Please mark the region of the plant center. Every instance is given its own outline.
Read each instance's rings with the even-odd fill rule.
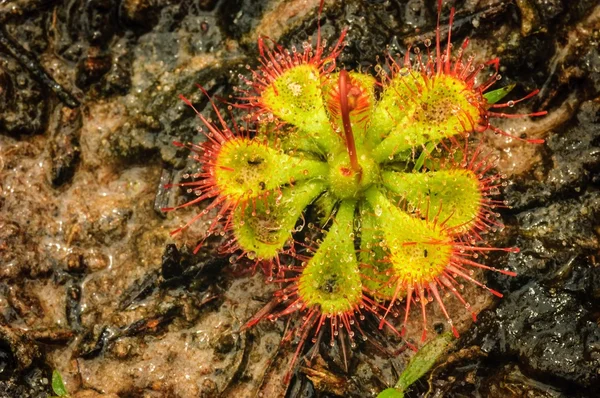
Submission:
[[[357,150],[352,126],[351,113],[357,106],[357,102],[360,95],[360,89],[352,85],[351,80],[347,71],[341,69],[338,79],[340,113],[344,134],[346,150],[328,158],[329,167],[329,180],[332,193],[340,199],[354,198],[358,199],[365,190],[372,185],[379,175],[379,167],[368,152]]]
[[[331,191],[337,198],[342,199],[352,198],[357,199],[361,198],[364,191],[381,178],[379,167],[368,152],[364,152],[359,150],[356,156],[359,167],[358,172],[353,168],[352,161],[348,153],[343,151],[332,157],[328,160],[329,168],[329,182]]]

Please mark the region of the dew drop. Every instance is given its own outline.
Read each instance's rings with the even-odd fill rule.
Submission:
[[[383,210],[382,210],[381,206],[376,206],[374,210],[374,214],[378,217],[382,215]]]

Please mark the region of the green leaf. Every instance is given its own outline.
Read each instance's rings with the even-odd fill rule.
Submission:
[[[291,156],[280,151],[266,146],[258,139],[235,138],[222,145],[217,156],[214,160],[215,165],[214,172],[215,186],[223,196],[228,196],[233,200],[244,200],[261,197],[268,191],[274,190],[293,181],[299,181],[318,178],[326,178],[328,171],[328,165],[323,162]]]
[[[374,147],[387,137],[397,124],[404,120],[410,112],[405,105],[411,102],[415,92],[419,92],[419,87],[424,85],[423,77],[420,73],[406,69],[404,71],[396,75],[385,87],[380,99],[375,106],[368,129],[366,142],[371,146]]]
[[[416,353],[400,376],[399,380],[394,387],[382,391],[376,398],[404,398],[404,391],[412,384],[430,370],[432,366],[436,363],[440,356],[444,355],[452,341],[452,334],[446,333],[428,343]]]
[[[390,201],[378,187],[372,187],[366,193],[366,199],[372,207],[377,226],[381,233],[381,241],[386,248],[387,256],[386,261],[390,264],[389,277],[397,286],[405,280],[432,280],[445,270],[451,258],[454,248],[453,240],[442,227],[410,214],[396,206],[395,201]]]
[[[386,92],[374,112],[373,122],[381,115],[388,118],[392,125],[390,131],[374,149],[372,155],[378,163],[387,162],[394,159],[396,155],[407,150],[419,147],[430,142],[435,142],[455,136],[469,133],[471,129],[464,122],[468,119],[476,120],[480,119],[480,110],[476,103],[477,99],[471,95],[464,95],[469,90],[463,82],[448,76],[441,75],[436,78],[436,85],[421,85],[420,89],[412,90],[408,100],[397,99],[392,105],[384,103]],[[386,133],[375,134],[372,129],[384,126],[372,123],[369,129],[370,134],[379,137]],[[394,106],[401,110],[393,111]],[[374,141],[369,139],[372,145]]]
[[[343,200],[335,216],[335,221],[314,255],[308,262],[299,279],[298,288],[302,295],[302,299],[308,309],[317,305],[323,315],[328,317],[350,312],[361,305],[362,287],[354,244],[354,221],[356,202],[352,200]]]
[[[445,226],[457,228],[453,233],[466,233],[479,221],[479,212],[481,208],[481,202],[484,198],[480,186],[480,182],[476,174],[469,170],[461,169],[449,169],[422,173],[405,173],[385,170],[382,174],[382,182],[387,189],[403,198],[408,203],[409,213],[413,209],[419,211],[430,219],[436,217],[441,221],[445,221]]]
[[[52,389],[55,394],[59,397],[67,397],[68,393],[65,386],[61,376],[59,372],[55,369],[52,374]]]
[[[324,153],[336,152],[342,147],[343,143],[338,134],[334,132],[327,114],[323,98],[321,78],[319,68],[312,64],[299,64],[284,71],[264,89],[261,95],[261,100],[265,107],[280,119],[299,128],[309,139],[315,140]]]
[[[428,343],[422,348],[415,355],[411,360],[406,368],[402,373],[395,388],[401,391],[405,391],[410,385],[427,373],[436,362],[446,351],[452,340],[452,336],[450,333],[446,333]]]
[[[512,84],[486,93],[483,96],[486,100],[489,105],[495,104],[503,98],[509,93],[513,90],[516,85]]]
[[[233,221],[233,230],[239,246],[252,257],[267,260],[275,258],[282,250],[291,237],[294,227],[304,210],[326,187],[322,180],[315,179],[307,181],[302,181],[292,186],[286,187],[279,192],[268,196],[266,200],[258,200],[245,206],[238,206],[235,211]]]
[[[415,163],[413,170],[414,172],[420,171],[424,163],[427,156],[432,152],[435,147],[436,143],[434,142],[429,142],[424,149]]]
[[[384,390],[378,394],[377,398],[404,398],[404,393],[394,388],[389,388],[385,390]]]
[[[375,298],[382,300],[391,300],[394,296],[397,286],[390,283],[391,264],[385,261],[387,255],[384,247],[380,246],[383,236],[378,225],[377,218],[372,207],[363,200],[360,210],[360,242],[359,261],[363,264],[370,264],[360,268],[360,274],[363,285]],[[398,297],[403,298],[405,293],[401,291]]]

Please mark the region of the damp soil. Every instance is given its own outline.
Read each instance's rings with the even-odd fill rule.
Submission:
[[[327,1],[321,19],[317,19],[318,0],[156,0],[0,0],[0,397],[49,397],[52,370],[59,370],[72,397],[369,397],[393,384],[413,353],[393,336],[377,331],[377,324],[364,326],[371,338],[351,351],[347,370],[339,349],[322,346],[312,360],[304,362],[288,386],[282,382],[296,347],[279,343],[287,326],[284,321],[262,323],[242,333],[239,328],[269,301],[275,286],[266,284],[262,275],[218,252],[219,238],[208,241],[197,255],[191,251],[206,229],[210,216],[175,237],[169,233],[189,220],[199,209],[188,209],[164,215],[159,208],[184,201],[187,193],[163,187],[199,167],[171,141],[200,141],[197,118],[177,97],[185,93],[201,111],[211,113],[209,102],[195,84],[201,84],[211,96],[228,99],[247,67],[257,65],[257,38],[264,36],[289,47],[315,38],[318,25],[330,43],[348,28],[347,45],[341,56],[342,66],[370,71],[388,53],[399,53],[433,35],[436,11],[433,1],[411,0]],[[519,246],[522,252],[488,256],[487,264],[516,271],[519,276],[482,275],[490,286],[504,293],[502,300],[467,285],[464,293],[480,314],[475,324],[456,302],[448,306],[462,335],[433,370],[410,388],[410,397],[596,397],[600,388],[600,8],[595,0],[456,0],[455,42],[471,37],[470,52],[478,59],[501,58],[502,84],[516,83],[515,99],[538,87],[541,94],[519,109],[548,109],[546,118],[503,120],[498,125],[514,134],[547,139],[545,145],[530,145],[485,133],[484,143],[499,159],[498,170],[509,177],[504,196],[511,207],[500,211],[507,228],[491,235],[494,245]],[[445,331],[444,315],[432,308],[429,314],[430,339]],[[410,330],[419,330],[419,314],[413,311]],[[418,343],[419,332],[406,337]]]

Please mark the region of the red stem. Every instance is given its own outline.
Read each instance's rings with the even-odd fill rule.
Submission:
[[[340,104],[341,115],[345,134],[347,148],[352,169],[360,175],[362,171],[362,169],[358,162],[354,137],[352,130],[350,118],[350,112],[351,110],[348,103],[348,94],[349,76],[347,70],[341,70],[339,74],[339,82]]]

